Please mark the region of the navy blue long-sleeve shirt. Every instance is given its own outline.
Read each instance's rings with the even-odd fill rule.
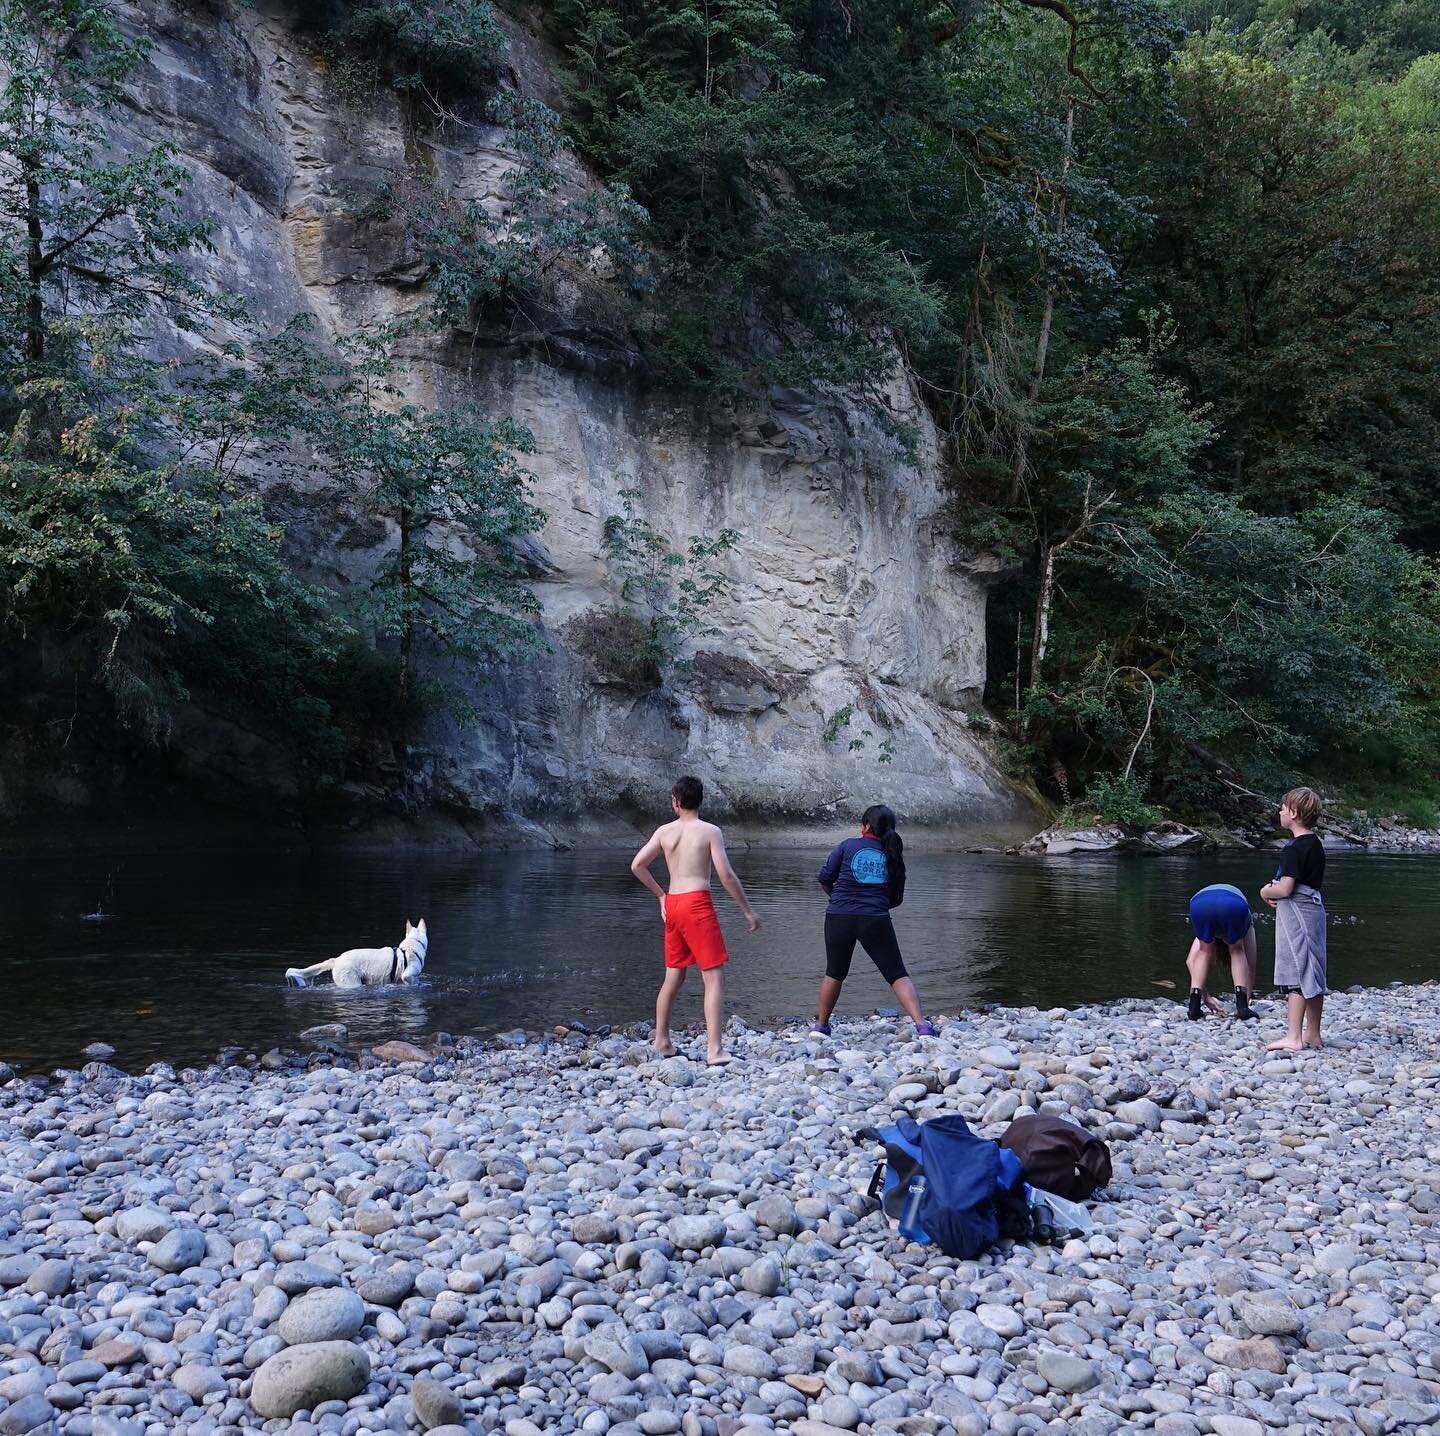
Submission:
[[[890,907],[888,890],[889,864],[881,842],[874,837],[862,836],[844,840],[829,854],[818,875],[818,882],[831,889],[826,913],[844,915],[871,916],[889,915]]]

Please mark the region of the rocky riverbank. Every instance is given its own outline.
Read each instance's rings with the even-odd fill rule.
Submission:
[[[1387,826],[1383,823],[1376,825],[1367,835],[1367,845],[1370,851],[1391,852],[1422,852],[1431,853],[1440,851],[1440,831],[1429,829],[1412,827],[1399,822],[1394,822]]]
[[[1285,836],[1263,820],[1247,828],[1201,830],[1173,820],[1160,821],[1145,829],[1129,828],[1099,818],[1087,824],[1057,823],[1006,849],[1013,855],[1065,856],[1115,853],[1155,855],[1182,853],[1205,856],[1223,848],[1280,848]],[[1396,816],[1355,825],[1322,823],[1319,833],[1327,848],[1344,851],[1362,849],[1374,852],[1401,853],[1440,852],[1440,830],[1410,827]]]
[[[1439,988],[1337,994],[1326,1011],[1333,1046],[1292,1058],[1263,1054],[1258,1042],[1279,1024],[1187,1023],[1170,1001],[1127,1001],[1075,1012],[1002,1009],[943,1023],[940,1038],[921,1042],[877,1019],[843,1024],[832,1043],[735,1027],[733,1068],[656,1061],[629,1037],[571,1034],[467,1056],[338,1064],[326,1053],[269,1071],[226,1068],[126,1076],[99,1062],[45,1086],[14,1080],[0,1091],[0,1434],[63,1431],[69,1436],[407,1431],[727,1436],[741,1428],[906,1436],[1153,1430],[1173,1436],[1414,1431],[1440,1421]],[[851,1133],[904,1107],[920,1116],[959,1109],[994,1136],[1020,1111],[1069,1113],[1111,1142],[1116,1174],[1088,1238],[957,1262],[903,1243],[860,1197],[874,1158]]]

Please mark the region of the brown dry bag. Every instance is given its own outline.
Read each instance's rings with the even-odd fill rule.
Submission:
[[[999,1141],[1000,1145],[1014,1153],[1021,1163],[1026,1181],[1033,1186],[1073,1200],[1085,1201],[1097,1190],[1108,1185],[1112,1175],[1111,1157],[1105,1143],[1084,1129],[1061,1118],[1038,1114],[1016,1118]]]

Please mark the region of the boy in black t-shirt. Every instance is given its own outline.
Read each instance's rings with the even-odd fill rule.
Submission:
[[[1291,789],[1282,800],[1279,823],[1294,835],[1284,848],[1274,880],[1261,889],[1260,896],[1276,910],[1276,945],[1275,984],[1288,997],[1288,1031],[1285,1038],[1267,1045],[1267,1050],[1295,1051],[1322,1046],[1320,1030],[1327,975],[1326,914],[1321,893],[1325,874],[1326,856],[1323,844],[1312,830],[1321,812],[1319,798],[1310,788]]]

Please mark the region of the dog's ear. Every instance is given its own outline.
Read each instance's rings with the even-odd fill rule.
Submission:
[[[422,917],[419,921],[418,926],[418,930],[422,932],[426,932],[426,920]]]
[[[414,930],[411,920],[407,918],[405,921],[405,925],[407,934]]]

